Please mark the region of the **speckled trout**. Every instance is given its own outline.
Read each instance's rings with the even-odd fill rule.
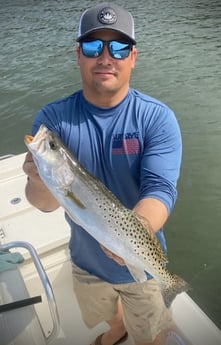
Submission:
[[[167,259],[156,236],[147,220],[139,216],[132,211],[124,207],[121,203],[106,187],[103,183],[89,173],[77,160],[71,152],[66,148],[58,137],[42,124],[35,136],[25,135],[25,142],[28,149],[32,154],[40,176],[42,180],[54,196],[69,215],[73,221],[81,226],[103,246],[115,254],[123,259],[135,281],[142,282],[147,280],[146,272],[152,275],[158,283],[161,289],[163,298],[166,306],[169,307],[177,294],[187,290],[189,286],[183,279],[174,274],[171,274],[166,267]]]

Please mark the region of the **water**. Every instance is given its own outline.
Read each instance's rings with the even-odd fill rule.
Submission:
[[[166,1],[156,0],[134,2],[133,0],[123,1],[118,0],[117,4],[124,5],[134,14],[136,25],[137,45],[139,52],[136,68],[132,76],[131,85],[142,91],[160,99],[169,105],[176,113],[181,128],[183,139],[183,161],[179,186],[179,197],[173,213],[166,227],[169,250],[170,267],[191,283],[193,289],[190,294],[193,298],[217,325],[221,328],[221,229],[221,115],[221,0],[185,0],[181,1],[171,0]],[[11,153],[21,153],[26,149],[23,143],[23,135],[30,132],[31,122],[36,112],[43,104],[71,93],[81,87],[74,49],[74,43],[79,15],[86,7],[95,3],[94,1],[22,0],[0,0],[0,37],[1,41],[0,58],[1,99],[0,106],[0,155]]]

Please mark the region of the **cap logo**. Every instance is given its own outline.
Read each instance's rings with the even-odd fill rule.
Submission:
[[[105,24],[114,24],[117,20],[117,15],[113,9],[106,7],[107,8],[103,8],[98,14],[98,19],[100,23]]]

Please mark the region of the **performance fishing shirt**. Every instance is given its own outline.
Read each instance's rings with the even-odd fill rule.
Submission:
[[[100,179],[127,208],[132,209],[139,200],[148,197],[155,198],[163,202],[170,214],[177,196],[176,186],[180,167],[182,146],[179,125],[172,110],[158,100],[143,94],[133,89],[129,89],[128,94],[119,104],[110,108],[99,108],[91,104],[84,98],[82,89],[67,97],[49,104],[42,108],[33,121],[32,134],[36,133],[39,127],[43,123],[52,131],[58,134],[62,141],[75,155],[81,164],[93,175]],[[71,228],[71,236],[69,245],[71,257],[74,263],[82,269],[104,280],[115,284],[133,282],[134,280],[126,266],[121,266],[105,255],[98,242],[82,228],[74,223],[66,213],[66,218]],[[166,244],[163,229],[157,232],[157,236],[164,250],[166,251]]]

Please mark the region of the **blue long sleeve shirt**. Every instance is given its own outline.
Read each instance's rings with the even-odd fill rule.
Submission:
[[[179,126],[174,114],[164,103],[130,88],[128,94],[119,104],[110,108],[99,108],[86,101],[81,90],[65,98],[49,104],[42,108],[33,121],[32,134],[34,135],[42,122],[58,135],[64,143],[76,156],[82,165],[92,174],[102,181],[126,207],[132,209],[139,200],[148,197],[156,198],[163,202],[170,214],[177,197],[177,191],[176,187],[180,169],[182,150],[181,136]],[[100,247],[99,243],[84,230],[74,223],[66,213],[66,218],[71,227],[70,251],[73,262],[81,268],[93,274],[106,281],[113,283],[123,283],[132,282],[133,278],[125,266],[121,266],[106,256]],[[166,251],[166,242],[162,229],[156,234],[164,250]]]

